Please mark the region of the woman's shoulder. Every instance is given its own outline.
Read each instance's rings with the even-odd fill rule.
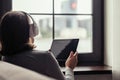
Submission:
[[[52,52],[48,51],[35,50],[30,51],[31,54],[36,55],[41,55],[48,56],[52,56]],[[29,52],[28,51],[28,53],[29,53]]]
[[[17,54],[15,55],[47,55],[51,52],[47,51],[36,50],[32,49],[34,50],[28,50],[20,52]]]
[[[32,52],[33,56],[34,54],[35,56],[40,58],[41,57],[49,61],[55,62],[53,61],[57,62],[56,58],[55,57],[51,51],[43,51],[37,50],[33,50]]]
[[[14,55],[8,56],[4,56],[6,57],[13,58],[17,58],[21,57],[26,59],[29,58],[38,58],[43,57],[50,56],[51,53],[49,51],[45,51],[35,50],[25,50],[27,51],[23,51],[18,53]]]
[[[35,50],[29,50],[31,51],[26,51],[23,53],[21,54],[28,56],[32,56],[40,58],[40,57],[47,58],[54,58],[54,56],[52,52],[51,51],[47,51]]]
[[[51,53],[49,51],[45,51],[39,50],[33,50],[30,52],[38,54],[42,53],[40,54],[46,54]]]

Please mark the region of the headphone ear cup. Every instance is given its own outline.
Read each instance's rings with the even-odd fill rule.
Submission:
[[[33,37],[37,36],[39,34],[39,30],[37,25],[34,21],[32,28],[33,32]]]
[[[35,22],[34,24],[30,24],[30,30],[29,34],[30,32],[30,37],[34,37],[39,34],[39,30],[37,24]]]
[[[33,24],[30,24],[29,36],[32,37],[34,37],[39,34],[39,30],[37,25],[35,21],[34,20],[31,15],[23,11],[20,11],[26,15],[26,17],[32,18],[31,19],[33,22]]]

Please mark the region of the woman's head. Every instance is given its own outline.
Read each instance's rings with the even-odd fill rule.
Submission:
[[[30,32],[29,34],[30,29],[29,18],[26,14],[20,11],[12,11],[8,12],[2,17],[0,25],[0,38],[2,46],[2,48],[3,52],[7,52],[5,51],[9,52],[13,50],[14,48],[15,50],[24,45],[27,43],[28,43],[30,35],[29,36]]]

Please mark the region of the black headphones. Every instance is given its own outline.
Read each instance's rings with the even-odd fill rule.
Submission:
[[[24,15],[25,13],[26,19],[27,17],[31,19],[33,23],[31,25],[30,23],[30,28],[29,35],[30,37],[34,37],[38,35],[39,34],[39,30],[37,25],[35,21],[34,20],[31,15],[23,11],[21,11]]]

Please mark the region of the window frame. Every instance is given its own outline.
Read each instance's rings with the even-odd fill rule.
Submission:
[[[93,0],[93,53],[91,54],[92,53],[80,54],[77,56],[79,57],[78,60],[79,61],[78,65],[104,65],[104,7],[103,3],[104,4],[103,0]]]
[[[93,52],[91,53],[82,53],[78,54],[78,66],[83,66],[87,65],[85,66],[96,65],[104,65],[104,0],[93,0],[93,6],[92,4],[93,8],[93,15],[92,13],[93,17],[92,16],[93,20],[93,24],[92,22],[93,26]],[[12,0],[2,0],[1,3],[2,6],[0,6],[1,12],[0,18],[5,12],[12,10]],[[41,13],[43,14],[33,13],[29,13],[32,15],[52,15],[52,14],[47,14]],[[59,62],[61,66],[64,66],[65,62]],[[53,26],[54,26],[54,16],[56,15],[53,15]],[[54,3],[53,5],[53,12],[54,14]],[[53,34],[53,38],[54,40],[54,36],[56,35]],[[53,28],[53,33],[54,33],[54,27]],[[60,14],[55,14],[58,15],[62,15]],[[54,2],[54,0],[53,0],[53,4]],[[7,7],[6,5],[7,2]]]
[[[78,65],[90,66],[94,65],[92,66],[104,65],[104,1],[102,0],[93,0],[93,6],[92,4],[93,8],[93,53],[84,53],[86,54],[82,53],[84,54],[79,54],[78,57],[78,62],[79,60]]]

